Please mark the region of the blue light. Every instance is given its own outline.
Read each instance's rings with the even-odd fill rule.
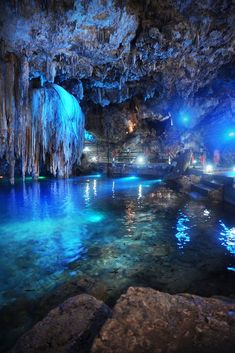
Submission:
[[[235,272],[235,267],[227,267],[227,270]]]
[[[185,223],[189,222],[189,218],[184,214],[181,212],[179,217],[177,223],[176,227],[177,231],[176,235],[175,235],[177,239],[177,245],[179,249],[183,249],[185,245],[189,242],[190,242],[190,237],[188,234],[188,230],[190,229]]]
[[[100,174],[91,174],[86,177],[93,178],[99,178],[103,176]]]
[[[135,176],[127,176],[129,177],[124,177],[119,179],[119,181],[126,182],[139,179],[139,177]]]
[[[220,220],[220,224],[222,228],[222,229],[220,232],[220,236],[219,240],[220,240],[222,245],[232,254],[234,255],[235,253],[235,228],[229,228],[221,221]]]
[[[185,114],[182,118],[183,122],[188,122],[189,121],[189,117],[186,115]]]
[[[85,131],[85,136],[84,134],[85,138],[86,141],[94,142],[95,140],[95,136],[91,133],[86,130]]]
[[[228,134],[228,136],[232,138],[235,137],[235,132],[234,131],[230,131]]]
[[[190,116],[188,112],[186,111],[181,111],[179,114],[180,119],[179,120],[180,124],[183,125],[188,125],[188,124],[190,121]]]

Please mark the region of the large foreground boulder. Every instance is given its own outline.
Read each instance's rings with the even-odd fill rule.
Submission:
[[[211,298],[203,298],[198,296],[187,294],[171,295],[166,293],[162,293],[149,288],[134,288],[130,287],[125,295],[121,296],[114,309],[112,318],[106,321],[101,331],[99,336],[94,342],[91,353],[166,353],[175,352],[179,353],[210,352],[218,353],[227,352],[235,352],[235,302],[228,301]]]
[[[93,297],[85,294],[82,294],[68,299],[62,304],[49,312],[49,313],[43,320],[39,322],[28,332],[21,337],[11,352],[14,353],[81,353],[89,352],[92,341],[99,331],[104,322],[111,314],[111,310],[101,301],[97,300]]]

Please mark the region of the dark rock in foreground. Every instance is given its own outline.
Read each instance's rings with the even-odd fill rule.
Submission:
[[[88,352],[93,339],[98,333],[105,320],[111,315],[111,310],[102,302],[89,295],[83,294],[71,298],[67,300],[62,304],[56,308],[50,311],[48,315],[41,321],[34,326],[31,330],[21,337],[13,349],[12,353],[72,353],[82,353]]]
[[[170,295],[166,293],[162,293],[149,288],[134,288],[130,287],[125,295],[122,295],[115,307],[113,313],[113,317],[104,324],[99,337],[95,341],[92,348],[92,353],[128,353],[132,352],[139,353],[150,353],[176,352],[180,353],[211,352],[233,352],[235,347],[235,302],[229,302],[212,298],[204,298],[197,296],[188,294]]]

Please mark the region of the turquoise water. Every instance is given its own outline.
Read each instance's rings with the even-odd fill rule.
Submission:
[[[97,175],[66,180],[53,180],[43,179],[35,183],[29,180],[24,185],[20,182],[13,187],[6,185],[0,185],[0,313],[2,321],[0,328],[2,335],[1,340],[3,347],[9,339],[13,340],[53,307],[69,296],[82,292],[87,292],[111,304],[129,286],[148,286],[173,293],[186,291],[203,295],[235,295],[235,219],[217,206],[201,200],[193,200],[166,187],[158,180],[150,180],[133,177],[114,179],[107,179]]]

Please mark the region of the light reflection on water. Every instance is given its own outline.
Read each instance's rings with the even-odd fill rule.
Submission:
[[[177,239],[177,244],[179,249],[183,249],[185,245],[189,242],[190,242],[190,238],[189,231],[190,227],[187,225],[189,221],[189,219],[184,213],[180,212],[179,214],[179,218],[178,218],[176,227],[177,231],[176,235],[175,235]]]
[[[23,296],[41,295],[44,288],[53,287],[57,280],[64,280],[64,274],[68,269],[67,265],[77,260],[85,259],[91,240],[96,232],[96,225],[100,222],[99,236],[104,244],[109,241],[107,236],[103,239],[103,224],[107,221],[114,221],[110,212],[108,201],[106,207],[94,208],[95,199],[101,200],[111,195],[115,202],[116,192],[118,197],[125,192],[136,199],[143,196],[139,177],[130,177],[113,180],[100,179],[100,175],[56,181],[49,180],[41,182],[18,185],[13,188],[6,186],[2,187],[0,196],[1,200],[0,210],[1,214],[0,231],[0,245],[1,249],[0,266],[0,306]],[[160,181],[150,181],[154,186]],[[146,184],[147,180],[142,182]]]
[[[234,255],[235,255],[235,227],[230,228],[228,227],[220,220],[221,231],[220,232],[220,238],[221,243],[228,251],[230,253]]]
[[[54,301],[48,306],[40,305],[42,317],[53,307],[68,297],[85,291],[105,301],[116,299],[130,286],[148,286],[164,291],[172,293],[185,291],[208,296],[216,294],[227,295],[235,293],[235,239],[234,234],[235,220],[226,216],[222,211],[203,201],[192,200],[183,195],[162,187],[159,180],[147,180],[136,177],[131,177],[116,179],[105,179],[99,175],[77,178],[67,180],[42,180],[37,183],[28,182],[12,187],[0,185],[0,307],[5,305],[0,314],[6,335],[12,343],[12,327],[15,327],[13,304],[19,320],[18,311],[24,312],[21,322],[24,330],[35,314],[31,304],[26,311],[26,303],[33,301],[36,313],[38,300],[48,300],[51,294]]]
[[[182,291],[202,279],[206,272],[199,269],[203,266],[219,266],[223,269],[231,270],[235,265],[235,260],[230,256],[235,254],[235,245],[232,228],[227,227],[216,210],[200,201],[190,200],[181,195],[174,204],[168,190],[158,201],[153,202],[149,197],[153,190],[161,184],[159,180],[146,180],[134,176],[116,179],[107,179],[95,176],[76,178],[65,181],[43,180],[37,183],[27,183],[13,187],[1,187],[0,200],[0,213],[1,217],[0,230],[0,306],[22,298],[33,298],[53,289],[55,285],[65,283],[73,275],[87,276],[99,282],[104,281],[111,290],[111,295],[118,288],[125,288],[130,285],[146,285],[168,291]],[[229,252],[229,256],[224,254],[224,246]]]

